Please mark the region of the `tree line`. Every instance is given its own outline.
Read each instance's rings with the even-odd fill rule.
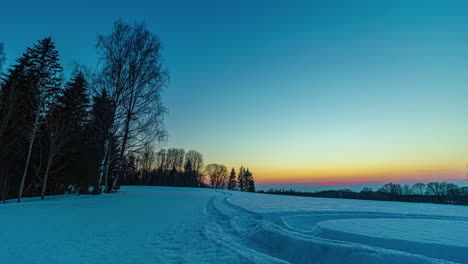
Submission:
[[[60,63],[59,53],[51,37],[46,37],[27,49],[14,65],[5,70],[2,66],[4,61],[3,45],[0,45],[0,122],[0,201],[16,197],[19,203],[22,197],[41,196],[68,193],[91,193],[112,192],[117,188],[128,167],[128,161],[132,155],[151,145],[156,144],[166,138],[163,120],[166,110],[161,100],[162,89],[167,85],[168,75],[161,58],[161,44],[156,35],[148,31],[142,22],[131,25],[119,20],[114,23],[113,31],[109,34],[99,36],[96,48],[99,55],[99,67],[93,73],[81,66],[72,67],[70,78],[65,78],[64,69]]]
[[[206,167],[207,174],[210,179],[210,184],[211,188],[222,189],[235,190],[249,192],[255,192],[255,182],[252,174],[248,168],[241,167],[237,174],[234,168],[232,168],[229,174],[226,166],[218,164],[211,164]]]
[[[58,51],[51,37],[43,38],[29,48],[8,69],[4,69],[5,58],[2,43],[0,46],[0,201],[16,198],[19,203],[25,197],[52,195],[70,193],[90,193],[113,192],[122,184],[225,188],[230,190],[255,191],[253,177],[249,170],[241,168],[237,177],[233,168],[229,178],[225,165],[211,164],[204,167],[202,154],[194,150],[186,151],[175,148],[155,150],[155,146],[167,139],[164,121],[166,110],[161,99],[162,90],[167,86],[169,76],[161,57],[161,44],[157,36],[149,31],[143,23],[128,24],[118,19],[114,24],[112,33],[98,36],[96,48],[99,58],[98,69],[91,71],[82,66],[75,66],[69,69],[71,77],[66,79]],[[210,185],[204,182],[207,175]]]
[[[185,187],[196,187],[234,190],[250,192],[255,192],[255,184],[253,176],[251,172],[243,167],[240,168],[238,174],[233,167],[228,175],[227,166],[215,163],[204,166],[203,155],[199,152],[195,150],[184,151],[184,149],[176,148],[162,149],[155,151],[154,147],[148,145],[138,152],[128,156],[125,163],[125,173],[121,184],[130,185],[168,186]]]
[[[298,192],[294,190],[278,189],[270,189],[266,191],[258,191],[261,193],[314,197],[335,198],[371,200],[390,201],[413,202],[464,205],[468,205],[468,186],[459,186],[455,184],[446,182],[432,182],[428,183],[416,183],[412,185],[406,184],[398,184],[390,183],[386,184],[374,191],[372,188],[366,187],[360,191],[356,192],[350,189],[330,190],[314,192]]]

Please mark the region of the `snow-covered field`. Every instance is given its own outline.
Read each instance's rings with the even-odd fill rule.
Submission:
[[[379,263],[468,263],[468,207],[459,206],[299,197],[233,192],[205,189],[154,187],[124,187],[117,194],[94,196],[82,196],[0,205],[0,263],[11,264],[123,263],[127,264],[152,263]]]

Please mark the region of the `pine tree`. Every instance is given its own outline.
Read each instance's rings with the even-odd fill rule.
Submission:
[[[246,183],[246,186],[245,191],[250,192],[255,192],[255,185],[252,173],[251,173],[248,168],[244,174]]]
[[[196,180],[193,175],[195,174],[193,168],[192,164],[190,159],[187,159],[184,166],[184,177],[183,182],[184,182],[183,186],[196,186],[193,184],[195,184],[194,180]]]
[[[236,178],[236,173],[234,168],[232,168],[229,178],[227,188],[229,190],[235,190],[236,188],[236,183],[237,185]]]
[[[59,63],[58,52],[55,48],[55,46],[50,37],[41,40],[31,48],[28,48],[25,54],[18,60],[20,69],[24,75],[22,79],[25,82],[17,83],[20,89],[24,89],[28,91],[25,98],[27,108],[23,110],[32,112],[32,116],[25,116],[27,125],[24,130],[27,140],[27,144],[26,159],[19,189],[18,197],[17,201],[20,202],[22,197],[35,141],[40,131],[42,125],[47,114],[53,107],[60,92],[61,82],[59,75],[63,70]]]
[[[61,110],[67,118],[67,121],[69,124],[73,134],[79,136],[83,131],[85,127],[85,123],[89,118],[89,110],[90,104],[89,95],[87,94],[88,84],[82,72],[78,72],[74,78],[69,82],[67,83],[67,87],[64,91],[63,96],[60,97]]]
[[[19,184],[17,177],[11,177],[21,173],[19,169],[24,166],[23,156],[26,151],[27,140],[20,132],[25,131],[28,126],[32,121],[33,114],[26,98],[31,98],[28,94],[30,90],[23,88],[28,82],[28,77],[25,70],[28,66],[28,60],[22,60],[18,60],[18,64],[9,69],[8,74],[1,80],[0,93],[0,189],[0,196],[3,203],[9,197],[9,193],[12,187],[19,188]]]
[[[67,124],[68,138],[65,159],[62,163],[67,165],[64,175],[65,184],[76,186],[82,192],[87,192],[88,186],[94,184],[94,176],[97,170],[97,166],[92,161],[96,150],[91,136],[93,132],[89,131],[90,107],[90,103],[89,96],[87,92],[89,86],[82,72],[78,72],[67,84],[63,94],[59,99],[60,104],[59,111],[62,112]]]
[[[238,188],[240,191],[244,191],[245,187],[245,180],[244,176],[245,170],[243,166],[240,167],[242,168],[240,168],[237,176],[238,180],[237,183],[238,181]]]

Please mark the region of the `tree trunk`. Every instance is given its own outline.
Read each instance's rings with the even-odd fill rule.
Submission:
[[[108,177],[110,164],[111,160],[109,159],[107,164],[106,164],[104,176],[104,181],[105,189],[107,192],[108,184]]]
[[[37,111],[34,126],[32,132],[30,136],[30,140],[26,162],[24,169],[22,178],[19,191],[17,202],[19,203],[21,200],[23,194],[24,186],[31,157],[33,144],[34,144],[35,139],[38,128],[39,118],[39,114]]]
[[[101,163],[99,167],[96,184],[93,192],[95,193],[93,194],[99,194],[101,191],[101,184],[104,173],[106,173],[106,168],[108,161],[108,156],[110,144],[109,145],[109,140],[106,140],[106,142],[104,148],[104,154]]]
[[[6,200],[8,196],[9,188],[8,181],[8,177],[7,172],[0,172],[0,179],[1,183],[0,188],[1,186],[0,193],[0,199],[3,204],[6,203]]]
[[[108,192],[112,192],[115,188],[117,184],[119,177],[124,174],[124,169],[125,157],[124,157],[127,141],[128,140],[129,128],[131,118],[131,114],[129,113],[128,112],[125,124],[124,136],[123,139],[120,154],[120,160],[119,171],[115,178],[114,179],[111,188],[106,191]]]
[[[49,172],[53,157],[49,157],[47,163],[46,170],[44,176],[44,177],[42,185],[41,196],[41,200],[44,200],[46,191],[48,176]]]

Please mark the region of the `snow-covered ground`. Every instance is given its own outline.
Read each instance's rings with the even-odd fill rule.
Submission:
[[[468,207],[459,206],[299,197],[233,192],[205,189],[154,187],[123,187],[121,191],[112,195],[82,196],[0,205],[0,263],[16,264],[83,263],[122,263],[126,264],[153,263],[384,263],[468,263]]]

